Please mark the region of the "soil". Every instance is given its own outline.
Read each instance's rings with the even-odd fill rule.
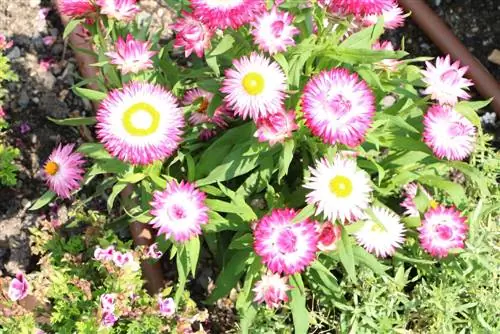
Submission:
[[[13,275],[18,271],[29,271],[34,264],[29,252],[28,228],[35,225],[40,218],[38,213],[29,213],[26,208],[47,189],[39,175],[40,168],[56,144],[81,141],[79,134],[75,128],[57,126],[49,121],[47,117],[60,118],[83,116],[93,113],[91,104],[74,95],[70,87],[79,80],[72,51],[61,38],[63,29],[60,19],[48,0],[28,0],[24,1],[0,0],[0,32],[15,43],[6,53],[11,60],[13,68],[19,76],[19,82],[6,84],[9,91],[4,107],[11,127],[7,134],[8,142],[21,150],[22,156],[17,162],[20,170],[17,186],[10,188],[0,188],[0,275]],[[493,74],[500,81],[500,66],[488,61],[487,57],[495,48],[500,50],[500,26],[497,22],[500,15],[500,0],[433,0],[429,2],[440,16],[444,18],[463,42]],[[424,55],[437,56],[442,54],[409,19],[407,25],[389,36],[398,46],[404,34],[406,49],[413,55]],[[158,6],[158,0],[142,0],[153,15],[155,24],[159,25],[171,19],[168,11]],[[491,112],[486,112],[483,119],[486,128],[498,132],[498,123]],[[44,45],[43,38],[47,36],[54,36],[55,42],[50,46]],[[45,7],[49,10],[46,18],[41,12]],[[58,207],[64,210],[69,203],[63,203]],[[42,65],[50,63],[48,70]]]

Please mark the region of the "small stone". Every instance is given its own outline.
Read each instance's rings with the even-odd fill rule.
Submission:
[[[21,55],[21,51],[19,47],[17,46],[15,46],[6,56],[9,60],[13,60],[19,58]]]
[[[29,104],[30,100],[28,95],[26,91],[27,90],[22,90],[19,96],[18,103],[18,104],[21,109],[25,109]]]
[[[64,48],[63,44],[59,43],[53,44],[51,52],[53,56],[58,56],[62,54],[64,49]]]
[[[22,207],[25,208],[29,207],[31,205],[31,201],[30,201],[27,199],[23,198],[21,202]]]
[[[38,104],[40,101],[41,100],[37,97],[33,97],[32,100],[33,103]]]
[[[38,140],[37,135],[33,133],[31,136],[31,142],[32,144],[36,144]]]
[[[63,79],[64,83],[71,86],[74,84],[74,79],[75,65],[72,63],[70,61],[64,70],[61,76],[61,79]]]
[[[52,73],[48,71],[44,72],[43,71],[39,71],[38,75],[39,75],[40,80],[44,87],[48,89],[46,90],[51,90],[53,89],[56,82],[57,81],[55,77]]]
[[[67,105],[64,101],[60,101],[54,93],[50,92],[41,97],[40,109],[52,117],[59,119],[67,118],[69,114],[69,109]]]

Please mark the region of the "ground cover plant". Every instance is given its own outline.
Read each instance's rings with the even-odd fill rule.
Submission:
[[[62,1],[60,11],[71,18],[64,35],[82,24],[96,56],[97,77],[84,79],[73,88],[76,94],[99,103],[95,117],[54,120],[61,126],[91,127],[96,140],[78,145],[69,142],[57,146],[42,167],[48,190],[30,209],[53,208],[62,200],[74,200],[71,224],[60,227],[49,209],[44,225],[33,231],[33,251],[40,256],[41,272],[28,280],[22,272],[4,285],[2,326],[8,331],[148,333],[165,332],[216,332],[206,309],[228,296],[239,318],[231,330],[244,333],[373,332],[481,332],[497,330],[497,282],[498,155],[489,148],[476,111],[486,106],[489,101],[469,101],[472,82],[464,77],[467,68],[445,56],[433,59],[406,54],[403,40],[399,48],[382,39],[384,30],[399,28],[407,17],[395,1],[276,1],[244,0],[227,3],[213,0],[167,1],[176,14],[172,39],[163,41],[161,31],[150,29],[150,22],[140,19],[135,1]],[[143,289],[139,261],[162,261],[174,268],[174,279],[157,295],[151,296]],[[148,224],[156,231],[156,243],[148,248],[134,247],[126,231],[132,221]],[[218,272],[202,299],[190,295],[190,288],[207,256]],[[22,306],[30,297],[37,301],[32,313]],[[97,212],[87,207],[102,204]]]

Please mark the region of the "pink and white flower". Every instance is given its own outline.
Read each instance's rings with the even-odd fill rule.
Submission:
[[[385,59],[375,64],[378,66],[389,71],[397,71],[398,67],[402,62],[396,59]],[[372,47],[373,50],[388,51],[395,51],[395,49],[392,43],[393,42],[387,41],[377,41]]]
[[[282,143],[288,138],[292,137],[292,132],[298,129],[298,127],[295,121],[295,114],[293,110],[288,112],[282,110],[282,111],[266,116],[268,117],[261,118],[256,121],[257,129],[254,136],[258,138],[259,142],[268,142],[272,146],[278,142]]]
[[[59,196],[63,198],[69,198],[72,191],[78,189],[83,178],[84,170],[82,167],[85,161],[80,153],[73,152],[74,144],[69,144],[64,146],[60,145],[55,149],[52,152],[44,166],[43,175],[49,188]]]
[[[113,254],[113,258],[112,259],[114,264],[118,267],[125,269],[129,269],[132,271],[137,271],[141,268],[140,267],[139,263],[135,260],[133,254],[129,252],[123,253],[119,251],[115,251]]]
[[[137,0],[96,0],[96,4],[100,7],[100,13],[116,20],[121,21],[127,22],[132,21],[137,13],[140,12],[139,6],[137,4]]]
[[[403,10],[396,1],[392,1],[391,7],[384,8],[381,15],[383,16],[384,22],[384,27],[387,29],[395,29],[403,26],[406,16]],[[362,18],[363,25],[367,26],[376,25],[379,15],[375,14],[371,14],[366,16]]]
[[[294,36],[300,33],[299,29],[292,25],[294,17],[287,12],[279,12],[275,6],[270,12],[266,12],[255,20],[252,24],[253,28],[251,32],[254,37],[254,42],[258,45],[260,49],[268,52],[272,55],[279,52],[284,52],[290,46],[295,45]]]
[[[141,71],[149,69],[153,67],[153,63],[151,59],[157,52],[153,51],[150,51],[151,45],[150,41],[143,41],[135,40],[131,34],[128,34],[126,40],[121,37],[119,37],[115,47],[115,51],[106,52],[105,55],[111,58],[111,64],[117,65],[123,75],[130,73],[137,73]]]
[[[175,303],[173,299],[171,298],[166,298],[164,299],[160,297],[162,296],[158,296],[158,305],[159,311],[162,316],[170,317],[174,315],[175,313]]]
[[[330,3],[330,9],[337,13],[340,12],[346,14],[352,14],[359,17],[373,14],[377,15],[382,14],[384,9],[387,10],[390,8],[393,3],[393,0],[331,0]]]
[[[100,303],[101,309],[105,312],[109,312],[113,313],[115,309],[116,295],[117,294],[104,294],[100,296]]]
[[[8,296],[10,300],[14,301],[18,301],[23,299],[28,295],[29,287],[28,281],[26,279],[25,275],[20,272],[15,275],[17,276],[10,282],[10,283],[8,291]]]
[[[363,227],[354,234],[357,242],[369,252],[375,254],[379,257],[385,257],[393,255],[398,247],[399,249],[404,242],[404,234],[406,229],[400,220],[400,217],[393,212],[385,208],[379,207],[372,207],[372,215],[367,214],[363,220]]]
[[[302,99],[302,107],[306,123],[314,135],[319,136],[325,143],[332,144],[339,143],[353,147],[359,145],[365,140],[365,136],[373,121],[375,110],[375,96],[364,80],[360,79],[356,73],[349,73],[347,69],[337,68],[328,71],[324,71],[312,77],[306,85]]]
[[[337,219],[342,223],[355,221],[364,216],[364,211],[368,206],[371,200],[370,196],[372,191],[369,175],[363,170],[357,168],[356,160],[349,158],[344,158],[340,156],[336,156],[332,163],[325,158],[318,160],[315,168],[309,167],[311,174],[306,180],[304,187],[312,190],[306,197],[307,203],[316,205],[316,214],[322,213],[328,220],[333,221]]]
[[[248,57],[245,56],[232,62],[235,69],[230,69],[226,70],[226,76],[222,85],[221,91],[227,94],[224,99],[230,107],[234,108],[235,114],[245,119],[249,117],[255,120],[278,112],[282,110],[285,97],[286,83],[286,79],[285,75],[278,64],[261,55],[253,53]]]
[[[191,14],[183,11],[181,17],[177,19],[176,23],[172,25],[172,29],[176,32],[174,44],[174,48],[184,48],[185,52],[185,57],[189,57],[194,52],[198,57],[203,58],[205,51],[211,47],[211,39],[214,34],[214,30],[208,27],[201,21]]]
[[[431,95],[432,99],[436,100],[441,104],[446,104],[455,105],[458,101],[459,98],[465,99],[469,99],[470,95],[464,90],[468,87],[473,85],[472,81],[463,77],[468,70],[468,66],[460,67],[460,61],[455,61],[452,65],[450,54],[445,57],[437,57],[435,66],[431,62],[426,62],[426,70],[422,70],[423,77],[422,80],[427,84],[427,88],[422,93]]]
[[[229,27],[236,29],[243,25],[252,21],[260,14],[265,11],[266,8],[264,0],[233,0],[229,1],[219,0],[191,0],[191,7],[193,8],[194,16],[201,20],[211,28],[216,28],[225,29]]]
[[[276,308],[280,306],[281,302],[288,302],[288,297],[287,292],[292,288],[287,283],[287,277],[282,277],[277,274],[266,273],[268,274],[262,275],[261,280],[257,281],[253,290],[255,294],[254,302],[259,303],[265,302],[268,308]]]
[[[171,93],[160,86],[141,82],[132,82],[119,89],[113,89],[101,103],[97,112],[97,136],[109,153],[123,161],[141,165],[146,165],[156,160],[162,160],[173,154],[181,141],[182,129],[184,125],[183,111],[179,108],[177,100]]]
[[[150,223],[154,228],[158,228],[158,234],[165,234],[166,238],[172,237],[176,242],[185,242],[201,234],[201,225],[208,223],[208,208],[205,203],[206,195],[196,188],[194,184],[183,181],[180,183],[174,180],[168,183],[165,190],[160,192],[158,191],[154,193],[153,200],[151,204],[152,208],[151,213],[154,217]]]
[[[72,17],[79,17],[87,15],[96,11],[93,3],[89,0],[63,0],[58,2],[60,12],[64,15]]]
[[[262,218],[257,224],[254,230],[254,249],[257,255],[261,256],[264,264],[274,273],[283,273],[290,275],[302,272],[315,258],[316,254],[319,235],[317,231],[317,223],[306,219],[296,223],[292,221],[298,214],[292,209],[274,209],[272,213]]]
[[[433,197],[421,186],[415,183],[409,183],[403,187],[404,195],[404,199],[401,205],[405,210],[404,214],[411,217],[419,217],[420,214],[414,201],[415,197],[416,197],[419,190],[423,192],[431,202]]]
[[[342,230],[340,226],[329,221],[322,224],[319,228],[319,234],[318,249],[325,252],[332,251],[337,249],[337,243],[341,237]]]
[[[476,130],[473,124],[466,118],[449,106],[432,105],[428,110],[424,117],[423,123],[424,125],[423,140],[432,150],[437,157],[441,159],[446,158],[449,160],[462,160],[466,158],[473,152],[476,140]]]
[[[104,249],[103,249],[99,246],[98,245],[94,251],[94,258],[99,261],[109,261],[113,260],[113,256],[115,252],[115,247],[112,245]]]
[[[466,217],[463,217],[460,211],[453,207],[446,208],[445,206],[439,205],[437,207],[429,209],[425,214],[422,222],[422,226],[418,228],[420,241],[423,248],[433,256],[441,258],[446,257],[451,249],[458,248],[464,248],[464,242],[468,229],[466,222]]]
[[[150,245],[147,250],[146,256],[153,259],[159,259],[161,258],[163,254],[159,249],[159,247],[157,243],[154,243]]]

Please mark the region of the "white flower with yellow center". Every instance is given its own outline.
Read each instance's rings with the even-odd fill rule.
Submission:
[[[133,82],[119,90],[115,89],[103,100],[96,115],[97,121],[97,136],[111,154],[121,160],[135,164],[145,165],[157,160],[169,157],[177,148],[181,140],[182,128],[184,124],[183,112],[179,107],[175,98],[172,94],[160,86],[146,83]]]
[[[393,212],[387,209],[379,207],[373,207],[369,215],[368,213],[363,221],[363,227],[358,231],[354,235],[358,243],[369,252],[374,254],[379,257],[385,257],[393,255],[397,248],[401,247],[404,241],[404,233],[406,229],[400,221],[400,217]]]
[[[226,77],[223,83],[222,92],[227,94],[224,100],[234,109],[235,113],[245,119],[249,117],[255,120],[262,118],[281,111],[284,99],[285,99],[286,81],[285,75],[277,63],[271,61],[267,58],[256,53],[252,53],[249,57],[243,57],[238,60],[233,61],[234,69],[230,69],[226,71]]]
[[[306,181],[305,188],[313,190],[306,197],[308,203],[317,205],[316,214],[323,213],[326,218],[333,221],[337,219],[342,223],[355,221],[364,215],[364,210],[369,206],[371,190],[369,175],[365,172],[357,168],[356,161],[352,159],[336,156],[333,163],[324,158],[320,159],[316,164],[316,168],[310,167],[311,176]]]

